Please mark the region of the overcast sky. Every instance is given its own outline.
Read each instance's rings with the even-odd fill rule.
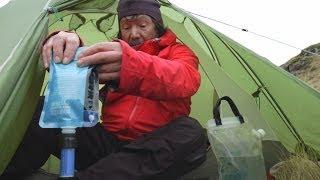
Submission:
[[[238,0],[169,0],[173,3],[186,10],[212,18],[239,27],[248,29],[250,31],[284,42],[303,49],[313,44],[320,43],[320,0]],[[221,32],[240,43],[248,48],[265,57],[277,65],[281,65],[292,57],[300,53],[300,51],[278,43],[226,26],[210,20],[202,19],[215,29]]]
[[[0,7],[1,7],[7,4],[10,0],[0,0]]]

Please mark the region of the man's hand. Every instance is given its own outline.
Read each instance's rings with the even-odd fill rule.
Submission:
[[[83,51],[78,58],[79,58],[78,62],[78,66],[98,65],[98,67],[99,79],[100,83],[105,83],[106,81],[113,80],[119,80],[120,76],[120,72],[122,59],[122,51],[121,46],[119,42],[102,42],[104,43],[99,43],[89,47],[89,48]]]
[[[49,38],[42,48],[43,63],[45,68],[48,68],[51,58],[51,54],[53,50],[53,54],[55,62],[56,63],[61,63],[66,64],[70,63],[71,60],[80,44],[80,40],[77,34],[62,31],[57,34]]]

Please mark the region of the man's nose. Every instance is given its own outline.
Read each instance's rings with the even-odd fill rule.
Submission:
[[[132,39],[136,39],[140,38],[140,34],[138,28],[134,27],[132,28],[131,29],[131,37]]]

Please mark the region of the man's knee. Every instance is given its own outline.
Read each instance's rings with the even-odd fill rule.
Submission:
[[[194,138],[205,138],[206,136],[206,132],[205,130],[197,120],[191,117],[186,116],[182,116],[182,117],[177,118],[172,121],[171,125],[175,132],[176,133],[183,135],[183,134],[187,136],[186,139],[187,137]]]
[[[199,121],[193,118],[188,116],[182,116],[180,117],[179,117],[174,120],[173,121],[173,122],[177,122],[179,124],[183,124],[197,130],[203,129],[203,128],[199,122],[197,122]]]

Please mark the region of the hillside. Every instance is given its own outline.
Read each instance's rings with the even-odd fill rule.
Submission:
[[[294,57],[284,64],[280,66],[282,67],[282,68],[296,76],[300,79],[319,91],[320,91],[320,56],[315,55],[302,51],[300,54]],[[305,50],[315,53],[320,54],[320,43],[319,43],[317,44],[316,44],[306,48]]]

